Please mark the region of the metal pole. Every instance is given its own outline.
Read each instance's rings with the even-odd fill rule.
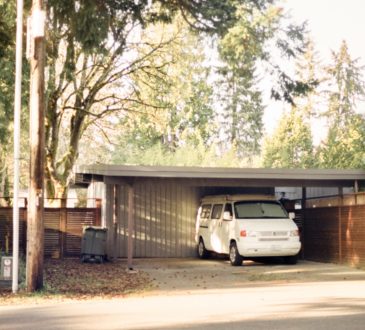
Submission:
[[[13,260],[12,283],[12,290],[15,294],[18,290],[18,280],[19,258],[19,208],[18,204],[19,190],[20,154],[20,124],[21,102],[21,90],[22,68],[22,41],[23,19],[23,0],[17,0],[17,18],[16,41],[16,65],[15,88],[14,111],[14,171],[13,204]]]

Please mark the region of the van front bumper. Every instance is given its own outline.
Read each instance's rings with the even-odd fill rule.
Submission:
[[[238,242],[237,247],[239,252],[241,256],[246,257],[274,257],[293,256],[298,254],[301,248],[301,242],[267,242],[263,243],[259,242],[254,243],[252,242],[249,243],[245,242]]]

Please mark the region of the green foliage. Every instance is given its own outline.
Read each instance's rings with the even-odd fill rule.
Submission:
[[[12,1],[6,1],[0,0],[0,92],[0,182],[0,196],[9,196],[10,194],[12,167],[13,165],[12,156],[13,142],[12,144],[13,126],[14,95],[15,75],[15,43],[16,21],[16,2]],[[22,95],[23,95],[22,102],[23,106],[22,121],[22,125],[26,127],[28,122],[27,117],[26,106],[28,97],[29,85],[29,68],[27,62],[23,58]],[[28,141],[27,130],[22,133],[22,146],[24,146],[24,141]],[[24,150],[21,150],[23,158],[26,158]],[[24,180],[23,175],[21,175],[21,179]]]
[[[157,60],[168,45],[176,40],[153,39],[149,42],[138,40],[137,36],[153,24],[172,22],[179,12],[194,31],[204,31],[221,36],[233,24],[236,1],[221,2],[217,1],[173,1],[155,0],[150,8],[147,0],[136,1],[132,0],[80,1],[56,1],[52,0],[47,2],[48,25],[47,48],[49,78],[47,85],[46,144],[46,185],[49,196],[55,196],[58,190],[62,196],[66,193],[72,168],[78,157],[80,140],[89,127],[104,130],[100,125],[100,120],[117,112],[145,114],[149,117],[158,117],[163,121],[157,126],[168,127],[167,134],[147,123],[150,131],[147,135],[164,135],[164,140],[172,142],[171,148],[182,135],[192,136],[196,128],[207,137],[205,117],[209,117],[209,88],[202,85],[202,77],[198,78],[186,71],[191,69],[195,61],[194,52],[184,54],[190,57],[191,64],[181,75],[189,75],[193,83],[186,87],[184,79],[180,84],[176,74],[171,75],[174,79],[165,79],[171,74],[166,67],[169,62],[175,62],[175,57],[162,63]],[[174,109],[167,115],[163,110],[167,108]],[[178,91],[183,94],[179,101],[176,96]],[[166,85],[172,86],[175,90],[171,89],[167,92]],[[151,97],[143,99],[148,93]],[[135,119],[137,122],[146,120]]]
[[[326,67],[328,83],[329,87],[326,93],[328,97],[328,108],[324,115],[328,118],[330,123],[332,126],[345,125],[347,120],[348,116],[355,113],[356,105],[357,101],[361,99],[365,94],[365,87],[362,72],[364,67],[359,65],[359,59],[355,60],[351,59],[346,42],[344,40],[338,53],[332,52],[332,64]]]
[[[251,157],[259,152],[259,141],[261,137],[263,125],[262,121],[263,109],[261,95],[256,86],[256,79],[255,75],[257,58],[264,58],[264,41],[268,36],[270,28],[271,20],[270,10],[264,13],[252,3],[249,2],[239,7],[236,12],[237,22],[233,27],[229,29],[224,37],[219,43],[218,51],[223,64],[217,70],[219,77],[217,81],[218,98],[223,120],[220,120],[224,131],[223,136],[227,141],[228,149],[234,147],[240,157]]]
[[[2,14],[0,17],[0,91],[1,89],[0,98],[0,144],[2,145],[7,143],[9,131],[9,122],[12,120],[14,87],[14,77],[15,69],[14,65],[15,53],[15,43],[13,37],[15,33],[15,3],[6,1],[0,1],[0,11]]]
[[[329,130],[326,141],[320,146],[318,151],[317,151],[319,167],[323,168],[350,169],[363,169],[365,164],[365,120],[363,116],[354,114],[355,115],[349,115],[344,125],[338,126],[332,126]]]
[[[365,94],[364,83],[362,73],[363,67],[359,66],[358,60],[352,60],[349,54],[346,42],[343,42],[338,53],[333,52],[333,63],[327,67],[328,81],[329,88],[326,94],[328,101],[328,106],[324,114],[329,124],[329,129],[326,141],[319,147],[318,154],[319,166],[325,168],[363,168],[364,164],[364,143],[365,139],[364,120],[363,116],[356,114],[356,107],[357,101],[361,100]]]
[[[293,107],[288,115],[282,118],[276,131],[273,136],[267,138],[265,142],[263,157],[263,167],[282,168],[312,168],[314,165],[314,159],[312,139],[310,126],[306,121],[301,111]]]
[[[122,153],[116,153],[112,162],[117,164],[142,165],[188,166],[217,167],[241,167],[248,166],[244,159],[237,157],[237,152],[234,147],[224,153],[218,153],[215,146],[206,147],[203,143],[182,146],[173,151],[171,150],[163,144],[159,142],[142,150],[131,144],[126,145]]]
[[[149,57],[149,67],[132,74],[133,83],[139,102],[133,105],[133,111],[129,112],[122,122],[124,127],[121,138],[127,142],[121,145],[133,144],[141,150],[145,150],[160,142],[172,151],[181,146],[188,144],[195,145],[201,142],[206,145],[211,137],[213,129],[212,120],[213,111],[211,105],[212,88],[206,82],[209,71],[204,65],[203,47],[199,46],[200,38],[190,32],[186,24],[180,18],[172,24],[164,24],[156,25],[144,31],[142,38],[143,43],[150,45],[155,39],[159,40],[167,45]],[[149,51],[149,47],[139,47],[138,51],[140,57],[144,58]]]
[[[307,42],[305,38],[306,32],[305,25],[298,26],[291,24],[281,8],[277,6],[275,1],[260,2],[260,7],[253,1],[246,1],[239,4],[235,13],[237,19],[235,23],[219,42],[219,53],[222,64],[217,71],[220,78],[217,82],[218,88],[218,97],[222,114],[224,130],[223,134],[228,146],[234,145],[239,156],[250,159],[260,152],[260,145],[263,127],[262,119],[264,107],[262,103],[261,91],[259,87],[260,78],[258,65],[261,71],[263,66],[268,68],[265,79],[269,76],[276,81],[272,89],[272,97],[277,100],[282,99],[294,105],[294,98],[309,93],[316,85],[316,80],[297,80],[287,73],[285,67],[281,67],[278,63],[284,57],[289,62],[303,53]],[[274,57],[274,53],[280,53],[280,60]]]

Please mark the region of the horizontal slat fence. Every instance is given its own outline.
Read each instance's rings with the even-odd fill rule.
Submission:
[[[44,208],[44,253],[46,257],[61,258],[65,256],[80,256],[81,248],[82,230],[84,226],[99,226],[101,223],[101,208]],[[0,207],[0,250],[12,254],[13,224],[12,220],[13,212],[11,207]],[[19,232],[19,241],[20,251],[25,254],[26,248],[26,219],[27,211],[25,207],[20,209],[19,223],[20,227]]]
[[[311,208],[304,209],[303,233],[304,253],[304,259],[322,262],[344,263],[354,266],[365,266],[365,205],[344,205],[346,206]]]
[[[10,207],[0,207],[0,250],[4,252],[8,251],[12,253],[13,231],[13,224],[12,220],[13,214],[13,209]],[[19,208],[19,245],[20,251],[25,251],[26,243],[26,208]]]

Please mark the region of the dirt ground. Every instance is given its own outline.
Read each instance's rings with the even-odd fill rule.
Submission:
[[[245,261],[242,266],[232,267],[226,257],[217,256],[207,260],[201,260],[197,258],[165,258],[133,259],[133,270],[127,269],[127,259],[121,259],[103,264],[91,263],[81,263],[79,259],[45,260],[45,290],[39,295],[30,295],[23,291],[15,296],[11,294],[11,288],[0,288],[0,305],[35,303],[70,299],[77,300],[106,299],[133,296],[142,296],[188,294],[201,294],[220,289],[235,289],[272,287],[279,285],[307,283],[319,284],[324,282],[365,281],[365,271],[345,266],[299,260],[298,265],[286,265],[279,259],[274,262],[264,263]]]
[[[153,285],[150,294],[175,294],[179,291],[191,292],[199,290],[205,290],[227,288],[237,288],[257,286],[266,286],[269,284],[281,284],[307,282],[348,281],[365,280],[365,270],[361,270],[347,266],[332,264],[321,263],[299,260],[297,265],[287,265],[280,263],[280,261],[269,263],[260,263],[249,261],[244,261],[243,265],[238,267],[232,267],[228,260],[220,258],[205,260],[201,260],[194,258],[189,259],[134,259],[134,270],[146,272],[153,281]]]

